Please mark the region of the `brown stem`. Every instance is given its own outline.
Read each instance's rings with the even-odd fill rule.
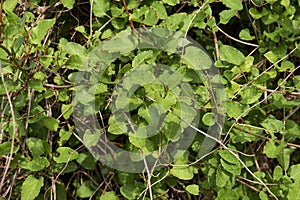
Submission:
[[[130,14],[128,10],[127,5],[125,0],[122,0],[124,8],[129,20],[130,25],[133,30],[135,30],[134,24],[133,23],[131,19],[130,18]]]

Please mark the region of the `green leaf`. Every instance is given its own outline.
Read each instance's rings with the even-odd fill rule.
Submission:
[[[221,164],[224,169],[234,175],[240,175],[241,173],[241,168],[240,164],[232,164],[228,162],[223,159],[221,159]]]
[[[155,11],[152,9],[148,9],[145,13],[145,18],[143,22],[145,24],[151,26],[156,25],[156,24],[158,21],[158,17],[156,15]]]
[[[296,180],[292,185],[289,190],[287,197],[288,197],[288,200],[300,200],[300,189],[299,191],[300,185],[300,180]]]
[[[6,141],[8,142],[2,142],[4,143],[0,144],[0,156],[6,155],[10,154],[12,145],[12,142],[10,141]],[[16,153],[18,151],[19,147],[20,146],[14,146],[13,149],[12,153]]]
[[[164,19],[168,17],[166,10],[162,2],[158,1],[154,1],[151,5],[154,9],[155,10],[157,15],[159,18],[160,19]]]
[[[174,166],[170,171],[171,174],[176,177],[182,180],[189,180],[193,179],[194,175],[194,168],[190,166],[185,167],[179,166]]]
[[[97,17],[102,17],[107,15],[106,12],[109,11],[110,5],[110,1],[106,0],[94,0],[93,3],[93,14]]]
[[[200,193],[199,189],[199,185],[194,184],[190,184],[192,185],[189,185],[185,188],[187,192],[188,192],[193,195],[199,195],[199,191]]]
[[[56,151],[60,154],[58,156],[54,156],[53,159],[58,163],[66,163],[70,161],[78,158],[78,152],[77,152],[71,148],[69,147],[60,147],[56,149],[58,150]]]
[[[18,0],[7,0],[3,2],[2,9],[7,12],[7,11],[12,12],[13,12],[18,2]]]
[[[65,7],[69,9],[72,9],[75,2],[75,0],[62,0],[62,2],[64,6]]]
[[[38,21],[37,26],[32,29],[31,34],[33,40],[31,41],[35,44],[40,44],[43,39],[46,35],[49,29],[55,24],[56,20],[55,18],[53,19],[42,19]]]
[[[25,180],[22,185],[21,194],[22,200],[33,200],[37,197],[40,192],[41,189],[44,184],[44,179],[45,178],[41,177],[38,179],[36,179],[33,175],[29,175]]]
[[[84,144],[89,148],[93,146],[96,146],[100,138],[100,130],[95,130],[95,132],[93,133],[91,133],[90,129],[87,129],[84,134],[83,139]]]
[[[185,47],[185,53],[183,57],[185,62],[188,64],[188,67],[197,71],[210,68],[212,66],[212,62],[209,56],[201,49],[194,46],[189,46]]]
[[[226,103],[226,111],[228,116],[233,118],[236,119],[242,114],[244,110],[242,106],[239,102],[234,101],[230,101]]]
[[[152,57],[153,55],[153,51],[149,50],[148,51],[144,51],[140,53],[136,56],[134,58],[132,62],[132,68],[134,68],[138,67],[146,61],[144,60],[146,60]]]
[[[68,53],[70,55],[76,55],[83,56],[86,54],[86,50],[85,47],[84,47],[77,43],[72,42],[68,42],[66,45],[65,49],[66,53]]]
[[[207,126],[213,126],[211,125],[215,124],[215,117],[213,113],[209,112],[207,113],[205,113],[202,118],[203,123]]]
[[[105,192],[105,193],[101,195],[100,200],[118,200],[118,198],[115,192],[113,191],[108,191],[110,192]]]
[[[260,199],[263,200],[269,200],[268,195],[263,191],[262,190],[259,194]]]
[[[56,183],[55,188],[56,186],[56,199],[59,200],[57,199],[62,200],[67,200],[67,195],[66,188],[64,184],[65,183],[58,184],[60,183]]]
[[[54,172],[57,173],[63,174],[73,172],[78,168],[76,164],[72,161],[71,161],[67,163],[55,163],[54,166]]]
[[[183,21],[187,18],[187,14],[185,13],[177,13],[175,14],[174,14],[170,16],[163,20],[163,22],[159,25],[161,26],[169,29],[170,30],[174,30],[178,29],[181,24],[182,26]]]
[[[60,140],[58,142],[59,146],[62,146],[65,141],[69,140],[72,134],[72,131],[70,130],[60,129],[59,134]]]
[[[223,24],[227,24],[230,20],[231,18],[235,16],[238,11],[236,10],[224,10],[219,13],[220,17],[220,23]]]
[[[243,8],[242,2],[239,0],[221,0],[223,4],[229,8],[233,9],[234,10],[242,10]]]
[[[241,92],[242,101],[241,99],[240,103],[247,104],[251,104],[257,102],[263,93],[263,92],[259,90],[255,87],[254,86],[250,86],[246,88]]]
[[[250,35],[250,32],[248,28],[244,29],[242,29],[239,34],[240,39],[244,40],[248,40],[249,41],[255,39],[255,37]]]
[[[33,157],[33,158],[37,158],[42,155],[44,154],[44,144],[43,146],[44,141],[40,139],[31,137],[32,138],[26,138],[26,145]]]
[[[65,67],[68,69],[75,70],[73,69],[79,70],[81,68],[84,61],[84,58],[82,56],[76,55],[71,55],[67,62],[66,61]]]
[[[281,46],[276,48],[270,51],[269,51],[263,55],[272,63],[275,63],[276,62],[287,54],[286,53],[287,50],[285,45],[283,45]]]
[[[230,181],[230,177],[227,173],[222,170],[217,170],[216,175],[216,185],[219,187],[224,187],[227,183],[228,182]]]
[[[292,179],[296,181],[296,180],[300,180],[300,164],[295,164],[297,165],[292,165],[290,169],[289,174]]]
[[[281,151],[281,155],[280,153],[276,158],[281,166],[285,168],[286,169],[288,169],[290,164],[291,157],[291,153],[293,153],[295,149],[289,148],[284,148],[282,153]]]
[[[180,3],[180,0],[162,0],[162,2],[171,6],[175,6],[175,5]]]
[[[30,80],[28,85],[32,88],[39,92],[41,92],[45,90],[45,87],[44,89],[43,84],[41,80]]]
[[[267,9],[264,7],[263,7],[261,12],[259,12],[256,8],[252,7],[249,9],[250,16],[251,15],[254,19],[258,19],[262,18],[262,17],[267,15],[268,13]]]
[[[293,63],[289,61],[285,60],[286,61],[281,62],[281,66],[279,67],[280,66],[275,67],[277,68],[279,72],[285,72],[285,71],[289,72],[293,70],[294,70],[295,66],[294,63]]]
[[[214,200],[235,200],[239,199],[239,197],[236,191],[235,191],[231,189],[225,188],[221,188],[218,192],[217,198]]]
[[[57,131],[57,130],[59,126],[60,121],[59,120],[52,117],[45,117],[41,119],[43,125],[47,128],[52,131]]]
[[[222,159],[223,159],[232,164],[236,164],[238,165],[240,164],[237,158],[228,151],[226,150],[222,150],[218,151],[218,153]]]
[[[88,181],[83,182],[83,184],[81,184],[76,193],[79,198],[87,198],[91,196],[93,195],[91,194],[93,194],[95,190],[92,185],[92,181],[90,180],[86,180]]]
[[[63,115],[63,116],[66,120],[70,118],[71,114],[73,113],[73,109],[72,104],[63,104],[61,107],[61,112]]]
[[[121,193],[125,198],[130,199],[136,199],[137,196],[138,198],[138,196],[142,191],[144,187],[142,183],[138,182],[134,182],[133,184],[131,183],[132,184],[127,184],[121,187],[120,190]]]
[[[274,133],[272,132],[280,132],[282,131],[284,126],[282,121],[278,120],[274,118],[268,117],[268,118],[264,120],[261,124],[265,129],[266,127],[266,131]]]
[[[230,70],[233,72],[235,73],[233,74],[239,74],[247,72],[250,72],[253,67],[254,57],[250,56],[246,56],[244,62],[239,66],[233,66],[235,67]]]
[[[240,51],[233,47],[228,45],[222,45],[220,49],[220,59],[223,61],[237,65],[241,65],[244,61],[245,57],[244,56]]]
[[[283,176],[283,171],[281,167],[280,166],[276,166],[273,173],[273,177],[274,181],[279,181]],[[299,168],[300,170],[300,167]]]
[[[123,134],[127,132],[127,127],[125,123],[126,122],[121,123],[117,122],[114,115],[111,115],[109,119],[109,120],[108,124],[109,122],[108,132],[112,134],[117,135]]]
[[[272,140],[268,141],[264,147],[264,148],[263,152],[270,158],[275,158],[279,155],[281,155],[283,150],[285,146],[284,142],[282,141],[281,140],[280,145],[277,146],[274,141],[275,140]]]
[[[84,153],[80,153],[77,159],[77,162],[83,167],[88,170],[95,170],[96,166],[96,161],[94,157],[88,152],[82,152]]]
[[[36,157],[38,158],[34,158],[32,161],[28,162],[25,161],[20,163],[20,167],[26,169],[30,170],[31,171],[39,171],[50,166],[50,162],[48,161],[46,157]]]
[[[287,8],[290,6],[290,0],[281,0],[280,4]]]

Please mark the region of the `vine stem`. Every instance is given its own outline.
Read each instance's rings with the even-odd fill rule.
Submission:
[[[294,69],[278,86],[268,95],[265,98],[251,106],[251,107],[247,109],[241,114],[237,117],[235,121],[232,125],[227,132],[225,137],[224,140],[225,141],[231,131],[234,127],[234,126],[243,115],[248,112],[252,109],[259,105],[275,93],[275,91],[279,90],[279,89],[287,80],[292,74],[300,68],[300,65]]]
[[[216,26],[218,30],[228,37],[229,38],[235,41],[245,45],[252,46],[258,48],[259,46],[259,45],[246,42],[243,41],[235,38],[231,36],[225,32],[220,28],[217,26]]]
[[[6,86],[6,85],[3,72],[2,71],[2,64],[0,61],[0,72],[3,85],[7,98],[11,112],[13,124],[12,145],[11,143],[10,153],[8,158],[6,161],[4,173],[3,173],[0,185],[0,188],[3,188],[4,180],[5,182],[6,175],[8,172],[9,167],[12,159],[13,151],[14,147],[15,137],[17,135],[18,129],[16,122],[15,114],[14,113],[14,109],[9,92]]]
[[[254,174],[240,158],[240,157],[229,148],[225,145],[219,140],[208,134],[203,131],[202,131],[191,124],[187,122],[183,119],[180,119],[183,121],[190,127],[196,131],[200,133],[206,137],[207,137],[213,140],[219,144],[226,150],[238,159],[238,160],[243,166],[258,182],[263,185],[270,194],[277,200],[279,199],[276,196],[263,181]]]

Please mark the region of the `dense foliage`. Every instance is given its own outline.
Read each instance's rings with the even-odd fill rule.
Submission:
[[[88,1],[62,0],[31,0],[25,1],[5,0],[1,2],[0,17],[0,160],[0,198],[29,200],[38,199],[110,199],[244,199],[300,199],[300,48],[300,0],[187,0],[92,0]],[[104,155],[94,150],[104,133],[109,141],[124,150],[147,156],[159,151],[161,147],[185,138],[187,128],[194,133],[191,143],[180,150],[170,152],[176,159],[170,163],[162,163],[156,154],[152,157],[160,161],[152,163],[151,168],[145,167],[136,174],[112,168],[99,160]],[[183,37],[188,36],[201,45],[208,53],[201,51],[190,45],[180,51],[168,52],[173,47],[163,39],[170,33],[181,33]],[[152,28],[155,38],[164,49],[146,47],[134,48],[130,45],[137,39],[133,36],[137,31]],[[201,76],[193,66],[196,62],[207,66],[216,66],[220,75]],[[126,158],[119,156],[117,161],[129,159],[141,163],[146,162],[145,157],[134,156]],[[135,124],[127,123],[121,116],[126,110]],[[171,31],[156,34],[155,29],[163,28]],[[214,142],[205,137],[206,133],[216,138]],[[134,164],[125,168],[137,172]],[[151,39],[146,33],[142,44]],[[205,144],[216,145],[207,147],[207,151],[202,151]],[[202,73],[213,73],[204,67]],[[148,138],[138,136],[148,133]],[[97,63],[100,56],[104,63]],[[221,87],[215,87],[211,90],[213,83]],[[109,38],[118,38],[108,42]],[[172,75],[173,79],[165,78]],[[130,91],[130,96],[124,93]]]

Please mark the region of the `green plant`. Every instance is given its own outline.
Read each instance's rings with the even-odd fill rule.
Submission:
[[[295,0],[263,0],[243,1],[235,0],[207,1],[151,0],[147,1],[121,0],[93,0],[89,2],[68,0],[58,1],[54,0],[48,1],[32,0],[28,1],[7,0],[1,1],[0,26],[0,108],[1,112],[0,131],[0,154],[1,164],[0,194],[2,199],[139,199],[192,199],[204,197],[208,199],[299,199],[300,134],[299,103],[300,78],[299,69],[300,2]],[[189,128],[195,136],[188,147],[171,153],[181,155],[172,162],[161,162],[157,170],[144,168],[144,160],[139,154],[135,157],[116,157],[120,162],[128,159],[142,163],[138,173],[130,173],[110,168],[104,161],[98,162],[99,151],[94,148],[105,132],[108,140],[123,150],[149,155],[161,147],[156,144],[165,145],[184,136],[183,130]],[[151,30],[166,29],[171,33],[181,33],[182,38],[190,37],[202,46],[213,58],[213,62],[205,57],[206,53],[190,46],[170,52],[174,45],[174,39],[167,45],[166,35],[144,34],[144,43],[155,40],[164,49],[134,46],[136,38],[127,33],[136,33],[146,27]],[[209,66],[213,63],[219,71],[217,76],[201,76],[193,66],[200,63]],[[211,128],[220,124],[214,113],[215,108],[222,108],[219,113],[224,123],[220,137],[218,131],[209,132]],[[210,91],[210,84],[220,84],[226,92],[218,91],[214,93]],[[120,115],[125,112],[129,114],[134,123],[126,123]],[[214,149],[201,150],[206,142],[217,144]],[[212,94],[218,94],[221,105],[212,103],[214,99]],[[184,91],[175,87],[182,80]],[[103,40],[116,37],[121,40],[107,42]],[[126,169],[135,169],[138,165],[128,165]],[[145,133],[154,136],[149,139],[143,138]],[[101,55],[102,63],[97,63],[97,56]],[[156,70],[165,72],[154,76]],[[79,81],[86,81],[84,85],[78,85]],[[197,100],[191,107],[191,99]],[[81,126],[75,126],[80,121]]]

